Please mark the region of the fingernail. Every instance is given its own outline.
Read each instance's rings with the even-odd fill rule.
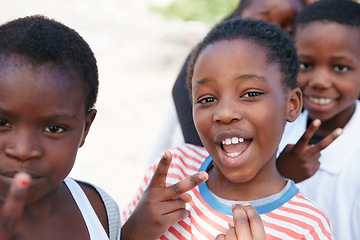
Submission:
[[[247,202],[245,202],[241,205],[245,207],[246,206],[251,206],[251,204]]]
[[[231,220],[228,222],[228,226],[231,228],[234,228],[235,226],[235,224],[233,220]]]
[[[20,180],[18,183],[20,187],[24,188],[28,187],[30,182],[27,180]]]
[[[27,188],[30,184],[30,180],[31,180],[28,174],[20,172],[21,173],[19,173],[15,176],[16,184],[19,188]]]
[[[337,136],[340,136],[342,134],[343,130],[340,128],[338,128],[335,133],[336,133]]]
[[[322,123],[321,122],[319,119],[315,119],[313,122],[313,125],[317,127],[318,126]]]
[[[203,172],[200,172],[199,174],[199,178],[202,180],[207,180],[207,173]]]
[[[231,206],[232,208],[232,209],[236,207],[236,206],[240,206],[241,204],[238,202],[233,202]]]

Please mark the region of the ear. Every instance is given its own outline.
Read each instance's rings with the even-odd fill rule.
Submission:
[[[82,147],[85,142],[85,140],[92,124],[96,116],[97,111],[96,109],[92,109],[86,114],[85,123],[84,131],[81,142],[79,148]]]
[[[287,118],[288,123],[289,122],[292,122],[296,120],[300,114],[302,110],[302,91],[299,89],[301,88],[296,88],[292,89],[288,96]]]

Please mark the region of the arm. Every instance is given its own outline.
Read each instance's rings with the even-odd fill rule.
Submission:
[[[166,152],[161,159],[147,189],[145,190],[136,206],[134,211],[122,227],[121,234],[121,240],[149,240],[159,238],[169,227],[188,216],[188,212],[185,208],[185,203],[192,201],[191,200],[191,196],[185,192],[204,182],[209,178],[206,172],[199,172],[176,183],[170,186],[166,187],[166,178],[172,158],[171,152]]]
[[[18,173],[14,178],[11,184],[10,189],[7,195],[4,203],[1,210],[0,215],[0,239],[5,240],[14,240],[23,239],[21,235],[15,233],[15,229],[16,223],[20,220],[23,210],[25,202],[25,198],[30,181],[30,175],[23,173]]]
[[[254,207],[247,203],[243,203],[241,206],[238,202],[232,205],[233,217],[233,221],[229,221],[229,228],[225,234],[221,234],[216,237],[216,240],[248,240],[252,239],[261,240],[265,240],[266,238],[265,228],[264,227],[260,216]]]
[[[279,172],[282,176],[293,180],[297,183],[307,179],[314,175],[320,166],[319,157],[320,159],[321,153],[320,152],[332,143],[335,139],[341,135],[342,129],[338,128],[319,142],[313,145],[308,145],[309,141],[313,135],[320,126],[321,123],[320,120],[316,119],[310,125],[302,136],[295,145],[288,144],[280,154],[277,159],[276,165]]]
[[[203,145],[197,132],[193,121],[192,108],[192,104],[190,100],[190,95],[188,90],[186,87],[186,83],[187,69],[190,59],[190,54],[186,60],[173,86],[172,93],[173,98],[177,113],[177,114],[184,138],[185,142],[193,144],[199,146],[203,146]]]

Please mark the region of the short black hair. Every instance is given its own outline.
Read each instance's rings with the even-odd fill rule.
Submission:
[[[191,83],[194,71],[194,67],[199,56],[206,47],[217,42],[225,40],[231,41],[232,40],[243,39],[251,42],[261,47],[266,51],[267,61],[270,64],[277,64],[281,73],[283,78],[282,81],[285,89],[289,88],[292,89],[297,86],[297,77],[299,64],[294,43],[292,38],[277,26],[261,20],[241,19],[236,18],[231,20],[226,21],[215,26],[207,35],[202,42],[199,43],[192,53],[188,68],[186,84],[191,94],[192,88]]]
[[[23,56],[33,64],[40,65],[51,62],[60,67],[68,72],[73,73],[83,84],[80,85],[87,87],[84,90],[86,97],[85,102],[87,111],[94,107],[97,98],[99,81],[98,80],[98,70],[96,60],[94,54],[85,40],[74,30],[59,22],[41,15],[35,15],[16,19],[6,23],[0,26],[0,55],[7,57],[14,55]]]
[[[333,22],[353,27],[360,28],[360,4],[352,0],[322,0],[311,4],[305,7],[298,15],[294,24],[294,33],[299,26],[304,26],[311,23],[316,21],[325,22]]]

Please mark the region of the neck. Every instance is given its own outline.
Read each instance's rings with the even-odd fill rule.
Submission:
[[[255,200],[267,197],[275,194],[280,192],[284,188],[286,184],[286,180],[279,174],[275,166],[274,160],[264,165],[255,176],[251,179],[245,182],[234,182],[227,179],[221,172],[215,164],[208,172],[209,174],[209,180],[207,181],[208,189],[216,195],[222,198],[230,200],[241,201],[248,201]]]
[[[329,119],[323,120],[319,128],[316,132],[315,134],[319,136],[324,136],[324,137],[328,135],[333,131],[338,128],[344,128],[354,114],[356,107],[356,103],[355,103],[349,107],[335,116]],[[310,120],[313,120],[312,116],[309,116]]]

